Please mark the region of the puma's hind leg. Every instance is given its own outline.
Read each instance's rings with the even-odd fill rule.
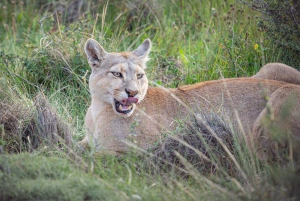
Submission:
[[[300,85],[300,72],[293,68],[287,65],[280,63],[269,63],[262,67],[258,73],[253,76],[253,78],[258,78],[265,79],[276,80],[286,82],[288,83]]]
[[[300,86],[294,85],[287,85],[280,88],[273,93],[270,98],[265,109],[261,113],[257,119],[254,124],[253,135],[254,145],[257,154],[260,159],[274,160],[283,159],[293,159],[295,156],[300,155]]]

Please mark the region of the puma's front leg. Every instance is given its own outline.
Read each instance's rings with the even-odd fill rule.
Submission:
[[[95,127],[92,115],[92,109],[93,108],[89,107],[87,113],[85,117],[85,123],[84,127],[85,125],[86,134],[85,138],[79,142],[79,145],[83,147],[83,148],[87,148],[90,147],[90,143],[94,132],[94,125]]]
[[[108,114],[98,116],[95,121],[95,129],[93,133],[92,140],[95,151],[98,152],[105,154],[110,154],[116,155],[119,153],[127,151],[127,147],[125,143],[124,144],[124,140],[126,140],[127,136],[130,132],[129,128],[130,124],[130,117],[128,118],[121,118],[112,113],[106,113]]]

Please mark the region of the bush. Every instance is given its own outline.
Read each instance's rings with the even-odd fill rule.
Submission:
[[[19,153],[25,151],[32,151],[43,145],[64,145],[71,146],[72,132],[70,126],[60,118],[56,111],[52,107],[46,97],[42,94],[37,95],[34,101],[31,101],[23,97],[17,92],[11,89],[6,81],[2,78],[0,81],[0,136],[0,145],[4,144],[4,152],[11,153]]]
[[[150,161],[150,165],[153,165],[153,168],[159,172],[164,170],[169,171],[173,168],[178,169],[180,174],[185,175],[189,170],[184,171],[189,163],[201,173],[214,173],[218,170],[218,166],[222,166],[230,174],[235,171],[233,166],[225,150],[216,137],[218,137],[226,146],[229,150],[233,152],[234,143],[233,134],[230,129],[230,125],[219,116],[216,114],[204,113],[204,112],[195,117],[194,121],[190,123],[186,122],[181,126],[176,129],[175,133],[168,136],[160,143],[149,150],[153,158]],[[187,161],[182,161],[182,157],[186,160]]]

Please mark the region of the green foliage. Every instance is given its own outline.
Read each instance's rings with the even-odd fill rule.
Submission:
[[[179,1],[159,1],[152,0],[147,3],[137,3],[133,1],[128,4],[122,4],[118,1],[112,1],[107,4],[89,5],[91,12],[86,14],[70,25],[57,24],[57,20],[51,27],[53,17],[43,12],[38,20],[41,29],[33,34],[27,31],[25,37],[19,37],[21,43],[15,41],[2,47],[6,47],[6,54],[13,52],[18,54],[20,46],[10,48],[12,44],[22,44],[26,49],[26,54],[21,53],[25,60],[19,69],[22,68],[21,76],[33,84],[41,85],[47,89],[52,84],[51,80],[56,80],[56,83],[70,83],[74,85],[87,75],[89,69],[82,50],[84,41],[91,36],[96,38],[107,51],[122,51],[135,48],[143,40],[149,36],[154,44],[148,70],[150,78],[166,86],[174,86],[225,77],[253,75],[264,63],[277,60],[276,53],[274,54],[272,46],[268,46],[270,42],[260,39],[265,37],[263,32],[257,30],[256,25],[255,13],[249,9],[231,1],[215,1],[205,4],[200,1],[183,2]],[[175,79],[174,83],[167,83],[163,80],[162,75],[154,72],[161,72],[161,68],[166,64],[163,60],[169,60],[170,57],[173,62],[168,64],[169,68],[177,69],[179,63],[182,64],[178,72],[186,76],[177,75],[174,69],[171,73]],[[16,31],[24,29],[22,22],[26,19],[26,26],[30,27],[37,22],[29,21],[31,15],[25,11]],[[25,9],[36,9],[37,4],[33,3]],[[12,7],[9,2],[3,3],[8,9]],[[259,45],[259,49],[253,49],[255,44]],[[12,19],[15,15],[7,13]],[[8,32],[9,36],[17,34]]]
[[[68,49],[70,52],[74,51],[73,55],[61,55],[65,52],[62,52],[58,49],[50,51],[43,48],[37,51],[33,57],[26,58],[23,63],[23,70],[24,71],[20,72],[21,76],[26,77],[29,82],[42,87],[48,90],[53,88],[53,82],[55,79],[55,83],[59,83],[61,86],[66,85],[73,87],[82,87],[83,78],[86,74],[88,70],[86,62],[83,58],[81,53],[78,51],[78,47],[70,45]],[[59,44],[54,44],[54,46],[59,47]]]

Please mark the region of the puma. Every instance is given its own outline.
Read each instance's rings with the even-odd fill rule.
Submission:
[[[107,154],[117,154],[128,151],[129,147],[126,141],[130,141],[145,149],[151,147],[153,143],[161,139],[164,132],[170,130],[175,129],[179,118],[188,121],[191,116],[191,110],[193,114],[204,112],[213,112],[229,120],[237,133],[246,136],[246,141],[249,146],[253,140],[255,149],[262,158],[272,156],[274,150],[267,150],[276,147],[268,130],[268,125],[264,120],[270,113],[275,122],[284,120],[280,119],[280,112],[286,100],[293,94],[294,99],[291,116],[286,119],[286,125],[294,135],[299,136],[300,124],[298,120],[300,108],[300,73],[296,70],[283,64],[276,63],[266,65],[254,76],[250,78],[233,78],[208,81],[192,85],[181,86],[175,89],[169,89],[148,86],[148,81],[145,71],[152,42],[147,38],[135,51],[118,53],[108,52],[96,41],[88,38],[84,48],[92,72],[89,81],[89,85],[91,96],[91,104],[85,117],[86,137],[80,142],[84,146],[90,145],[97,151]],[[284,121],[279,124],[284,126]],[[258,150],[264,150],[260,154]]]

